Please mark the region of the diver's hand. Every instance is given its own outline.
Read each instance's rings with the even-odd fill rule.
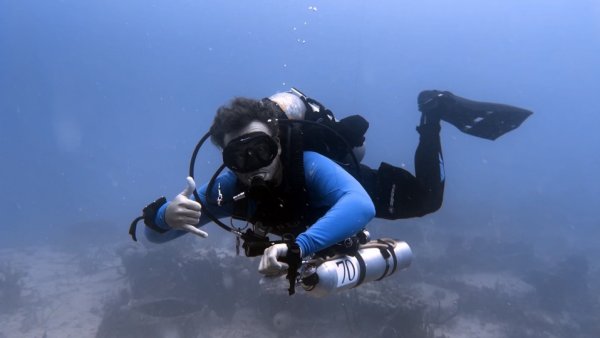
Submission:
[[[288,264],[281,262],[276,259],[279,257],[286,257],[288,250],[288,245],[284,243],[279,243],[271,246],[265,249],[259,265],[259,272],[268,276],[275,276],[280,275],[286,273],[288,268]]]
[[[191,177],[187,177],[187,185],[185,189],[170,202],[165,211],[165,221],[171,228],[191,232],[201,237],[205,238],[209,235],[207,233],[195,227],[199,222],[201,214],[201,205],[188,197],[192,194],[195,189],[195,180]]]

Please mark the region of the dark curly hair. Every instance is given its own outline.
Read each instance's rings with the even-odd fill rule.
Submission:
[[[241,97],[236,97],[226,105],[219,107],[216,114],[210,129],[212,143],[220,148],[224,148],[224,137],[226,133],[237,131],[245,127],[254,121],[265,122],[273,136],[278,136],[278,128],[276,120],[281,112],[277,108],[276,104],[268,100],[257,100]]]

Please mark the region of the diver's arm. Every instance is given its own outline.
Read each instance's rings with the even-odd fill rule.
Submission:
[[[158,232],[146,227],[144,232],[146,237],[150,242],[161,243],[169,241],[179,237],[188,232],[171,228],[167,223],[165,219],[166,209],[172,201],[168,201],[159,208],[155,218],[155,223],[158,227],[167,231],[163,233]],[[213,202],[218,193],[218,187],[221,186],[221,191],[225,197],[235,195],[236,178],[231,172],[226,171],[217,178],[210,195]],[[208,184],[204,184],[198,191],[202,203],[208,210],[211,214],[218,218],[225,217],[231,215],[232,208],[231,205],[227,205],[219,207],[212,203],[207,202],[206,191]],[[196,227],[201,227],[210,222],[210,220],[203,211]]]
[[[342,168],[329,159],[319,154],[312,152],[304,152],[305,180],[311,203],[316,206],[331,206],[328,212],[303,233],[296,238],[296,243],[300,246],[303,257],[317,252],[354,235],[366,226],[375,214],[375,208],[370,197],[358,181]]]

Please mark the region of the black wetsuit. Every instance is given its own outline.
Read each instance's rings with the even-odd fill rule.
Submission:
[[[438,210],[442,204],[444,188],[444,167],[439,134],[440,130],[440,120],[438,116],[423,115],[417,130],[420,135],[420,140],[415,155],[415,176],[404,169],[382,162],[377,170],[364,165],[360,164],[360,175],[355,174],[356,168],[348,159],[348,146],[358,147],[363,145],[364,135],[369,125],[367,121],[358,115],[349,116],[337,122],[330,110],[322,110],[319,116],[310,116],[312,120],[318,121],[335,130],[346,140],[347,144],[343,142],[340,138],[323,128],[309,126],[304,128],[304,145],[305,149],[313,150],[335,160],[358,179],[369,194],[376,207],[376,217],[387,219],[395,219],[415,217],[419,217]]]
[[[438,210],[442,206],[444,187],[444,165],[439,134],[440,128],[439,122],[424,124],[416,128],[420,135],[420,140],[415,155],[415,166],[416,176],[404,169],[395,167],[383,161],[377,170],[361,165],[361,183],[372,199],[376,207],[376,217],[387,219],[397,219],[415,217],[419,217]]]

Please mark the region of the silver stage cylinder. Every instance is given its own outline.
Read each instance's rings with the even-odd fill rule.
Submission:
[[[305,290],[316,296],[323,296],[336,291],[352,288],[367,282],[384,279],[397,271],[410,267],[412,259],[412,251],[406,242],[390,239],[379,239],[361,245],[355,255],[347,255],[330,259],[318,264],[309,264],[302,273],[301,284]]]

